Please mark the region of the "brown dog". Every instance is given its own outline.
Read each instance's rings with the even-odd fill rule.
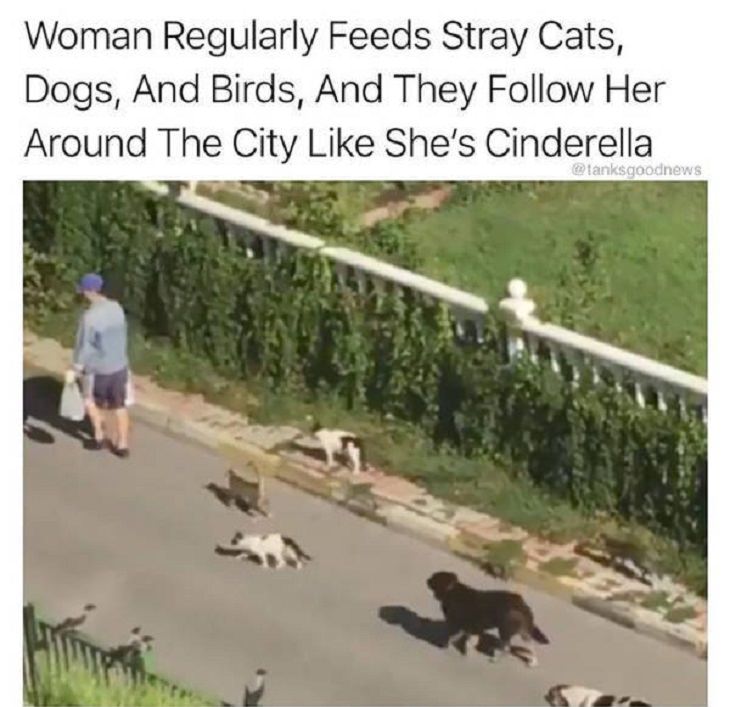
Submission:
[[[474,637],[478,640],[483,633],[491,629],[497,629],[499,634],[499,644],[491,660],[496,660],[497,656],[511,650],[511,640],[518,635],[526,642],[536,641],[542,644],[548,644],[549,640],[535,624],[531,609],[519,594],[501,590],[477,590],[460,582],[456,574],[442,571],[434,573],[427,581],[427,585],[441,605],[448,629],[449,640],[447,644],[465,640],[465,651],[467,639]],[[530,658],[526,661],[529,667],[537,666],[537,659],[531,649],[526,648]]]

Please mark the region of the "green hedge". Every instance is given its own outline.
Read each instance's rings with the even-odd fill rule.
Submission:
[[[620,514],[706,553],[707,466],[705,425],[693,418],[636,406],[628,394],[618,392],[612,384],[575,386],[541,364],[505,365],[498,323],[489,320],[483,345],[456,343],[452,335],[452,321],[446,308],[404,294],[342,291],[326,259],[310,255],[291,256],[274,265],[246,258],[240,243],[209,219],[195,217],[171,201],[157,198],[128,183],[25,183],[25,241],[33,249],[26,255],[26,270],[41,259],[43,272],[26,274],[25,302],[31,313],[48,299],[37,296],[38,282],[58,292],[84,271],[100,270],[136,325],[148,336],[165,336],[181,349],[207,357],[224,375],[263,379],[273,387],[335,392],[351,405],[396,416],[427,431],[437,443],[451,445],[464,455],[486,454],[560,494],[587,511],[602,510]]]

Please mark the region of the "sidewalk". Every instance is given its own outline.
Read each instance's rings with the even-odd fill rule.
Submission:
[[[485,514],[439,500],[407,480],[373,469],[354,478],[343,469],[328,474],[319,460],[303,451],[274,453],[272,449],[294,439],[301,431],[290,427],[250,425],[244,417],[208,403],[199,395],[188,395],[164,389],[147,377],[135,376],[135,396],[134,417],[156,427],[216,449],[231,459],[249,459],[258,463],[262,471],[308,492],[328,499],[372,520],[440,546],[468,559],[483,561],[489,548],[521,548],[522,561],[515,567],[511,582],[522,583],[563,598],[581,608],[660,640],[674,644],[703,658],[707,655],[706,601],[673,584],[667,586],[668,599],[695,610],[695,617],[675,622],[667,619],[661,608],[666,603],[649,601],[657,592],[598,563],[576,554],[572,545],[557,545],[529,535],[523,530]],[[24,363],[60,378],[68,366],[71,353],[54,340],[40,338],[26,330],[24,334]],[[647,604],[660,604],[656,609],[641,605],[642,600]]]

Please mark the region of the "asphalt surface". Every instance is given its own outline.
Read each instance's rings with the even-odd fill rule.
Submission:
[[[706,705],[706,663],[668,645],[634,633],[549,596],[521,588],[552,645],[537,647],[540,666],[530,669],[509,655],[494,664],[477,651],[464,657],[455,650],[437,647],[439,611],[424,582],[435,570],[450,569],[477,587],[503,586],[453,556],[272,480],[269,485],[274,518],[254,523],[237,510],[224,508],[204,486],[209,482],[223,483],[225,462],[210,451],[136,424],[131,458],[121,461],[107,452],[87,451],[40,400],[46,389],[26,379],[30,429],[24,442],[24,600],[36,602],[43,612],[58,619],[74,614],[88,601],[98,605],[85,630],[97,640],[111,645],[123,641],[133,625],[156,637],[155,663],[159,670],[189,686],[241,705],[242,687],[259,666],[269,671],[264,705],[541,705],[547,688],[556,683],[578,683],[615,693],[640,695],[655,705]],[[315,560],[303,569],[275,571],[213,553],[215,544],[227,542],[236,529],[291,534]]]

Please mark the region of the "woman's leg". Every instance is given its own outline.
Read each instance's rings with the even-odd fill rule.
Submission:
[[[82,389],[84,400],[85,409],[92,425],[95,445],[98,449],[103,445],[104,439],[104,426],[103,415],[96,402],[95,395],[95,376],[91,375],[85,375],[82,380]]]

